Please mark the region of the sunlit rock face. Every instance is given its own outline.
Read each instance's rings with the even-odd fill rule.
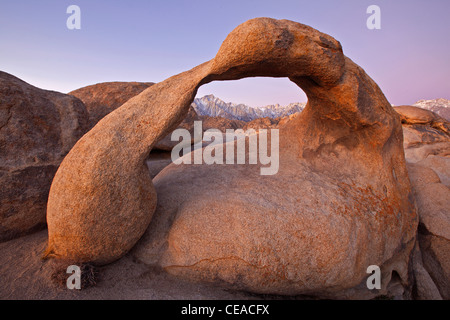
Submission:
[[[154,83],[150,82],[145,83],[141,82],[104,82],[80,88],[70,92],[68,94],[77,97],[85,104],[89,114],[89,125],[91,129],[100,120],[105,116],[119,107],[128,100],[140,93]]]
[[[47,220],[49,228],[48,256],[104,264],[114,261],[134,247],[132,254],[143,263],[162,267],[168,272],[188,279],[213,282],[227,287],[261,293],[288,294],[307,294],[325,297],[370,297],[387,291],[392,274],[398,274],[403,288],[407,291],[409,256],[414,243],[418,223],[405,164],[400,119],[374,81],[359,67],[343,55],[340,43],[333,38],[312,28],[292,21],[258,18],[243,23],[228,35],[214,59],[150,87],[104,118],[75,145],[58,170],[50,191]],[[256,76],[287,77],[307,93],[308,103],[303,112],[281,127],[279,133],[279,172],[273,175],[260,176],[260,165],[169,165],[152,180],[144,163],[152,147],[184,119],[199,87],[214,80],[232,80]],[[381,266],[383,290],[373,293],[366,288],[367,268],[371,265]]]

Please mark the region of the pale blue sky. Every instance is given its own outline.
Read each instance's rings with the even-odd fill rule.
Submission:
[[[380,86],[390,101],[395,104],[411,104],[420,99],[450,98],[450,23],[448,17],[450,10],[450,0],[419,1],[415,0],[318,0],[311,1],[293,0],[220,0],[172,0],[69,0],[12,1],[0,0],[0,70],[10,73],[38,87],[65,92],[103,81],[159,81],[213,58],[227,34],[239,24],[251,18],[264,16],[301,22],[331,35],[341,42],[345,54],[361,66]],[[198,96],[212,93],[224,100],[258,106],[275,103],[284,104],[306,100],[302,91],[286,79],[254,78],[237,81],[217,82],[201,87]],[[382,26],[381,30],[366,29],[367,7],[372,4],[380,5]],[[67,30],[67,6],[75,4],[81,8],[81,30]]]

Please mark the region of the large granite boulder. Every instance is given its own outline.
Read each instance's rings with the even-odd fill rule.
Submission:
[[[46,256],[103,264],[116,260],[130,250],[145,233],[133,252],[136,258],[149,265],[155,265],[183,278],[214,282],[231,288],[263,293],[290,294],[309,294],[328,297],[372,297],[387,292],[392,278],[399,282],[406,295],[411,284],[408,277],[409,257],[414,244],[418,224],[404,158],[400,119],[374,81],[359,67],[343,54],[340,42],[312,28],[292,21],[259,18],[245,22],[228,35],[214,59],[150,87],[104,118],[74,146],[58,170],[50,191],[48,210],[49,242]],[[279,129],[279,173],[261,176],[262,165],[169,165],[152,181],[144,163],[154,144],[178,126],[186,115],[199,86],[215,80],[232,80],[254,76],[287,77],[305,91],[310,101],[303,112]],[[382,289],[375,292],[366,287],[367,269],[371,264],[380,266],[382,274]]]
[[[5,72],[0,72],[0,222],[0,242],[44,228],[46,224],[46,208],[48,194],[53,177],[61,161],[75,143],[88,130],[88,115],[85,107],[79,99],[61,93],[39,89]]]
[[[178,126],[176,129],[184,129],[188,130],[191,136],[190,145],[200,141],[201,138],[196,142],[194,132],[194,121],[202,121],[202,119],[200,118],[192,107],[190,107],[188,112],[186,116]],[[176,139],[172,139],[172,132],[170,132],[153,146],[153,150],[166,151],[170,152],[173,148],[173,147],[179,143]]]
[[[420,221],[418,243],[421,251],[419,261],[423,261],[422,266],[415,264],[414,270],[418,297],[434,299],[439,295],[445,299],[450,299],[450,185],[450,122],[431,111],[412,106],[401,106],[393,108],[400,114],[403,127],[405,156],[408,163],[408,172],[417,206]],[[433,286],[437,287],[437,292],[430,290]],[[431,279],[433,283],[423,280],[427,278]]]
[[[450,189],[441,182],[438,175],[430,168],[418,163],[414,164],[408,164],[408,171],[417,205],[418,212],[420,221],[418,242],[420,247],[424,268],[430,275],[442,298],[446,299],[450,299],[450,200]],[[417,267],[415,271],[423,274]]]
[[[115,110],[127,101],[140,93],[155,83],[149,82],[105,82],[84,87],[70,92],[69,94],[79,98],[86,106],[89,113],[90,128],[94,127],[103,117]],[[194,109],[190,108],[189,112],[177,128],[183,128],[189,130],[193,134],[193,122],[200,119]],[[169,151],[179,142],[171,140],[171,132],[158,142],[153,148],[154,150]]]
[[[85,105],[89,114],[89,122],[90,128],[96,125],[98,121],[108,114],[116,109],[131,98],[137,95],[155,83],[149,82],[104,82],[80,88],[70,92],[68,94],[79,98]]]
[[[407,161],[415,163],[425,159],[431,156],[446,157],[450,157],[450,122],[431,111],[412,106],[399,106],[394,108],[400,116],[403,127],[405,156]],[[433,162],[442,162],[439,159]]]

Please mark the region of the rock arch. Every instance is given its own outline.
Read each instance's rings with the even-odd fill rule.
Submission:
[[[104,118],[77,143],[61,164],[51,187],[47,215],[49,238],[47,256],[104,264],[114,261],[130,250],[144,234],[134,253],[145,263],[160,265],[170,272],[190,278],[214,281],[221,280],[232,286],[258,292],[289,294],[317,292],[328,293],[355,287],[364,279],[367,266],[371,264],[384,266],[388,275],[394,269],[406,280],[408,256],[414,241],[417,219],[410,197],[410,187],[403,154],[401,125],[398,117],[375,82],[359,67],[344,55],[340,43],[333,38],[312,28],[292,21],[257,18],[243,23],[228,35],[214,59],[152,86]],[[181,122],[201,85],[218,80],[233,80],[253,76],[287,77],[303,89],[308,97],[308,103],[301,115],[280,129],[280,173],[262,181],[258,170],[235,166],[223,166],[224,173],[211,166],[170,166],[157,177],[158,197],[163,196],[157,207],[157,195],[145,165],[145,160],[153,145]],[[215,187],[222,192],[218,199],[227,200],[226,205],[208,197],[201,199],[201,192]],[[172,185],[177,178],[183,180],[176,186]],[[244,174],[248,183],[238,178]],[[254,193],[251,200],[245,193]]]

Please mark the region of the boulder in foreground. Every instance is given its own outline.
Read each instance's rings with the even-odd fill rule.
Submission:
[[[5,72],[0,72],[0,222],[0,242],[44,228],[46,224],[46,213],[47,199],[51,183],[59,164],[75,143],[88,130],[88,115],[85,107],[80,100],[72,96],[56,92],[39,89]]]
[[[105,116],[119,107],[127,101],[155,83],[150,82],[146,83],[138,82],[104,82],[77,89],[68,93],[80,99],[85,105],[89,114],[89,125],[91,129],[94,126]]]
[[[373,297],[388,291],[391,283],[396,281],[397,294],[408,296],[411,284],[408,276],[409,258],[414,245],[418,222],[406,169],[402,143],[402,129],[399,117],[376,84],[366,73],[343,54],[340,42],[312,28],[292,21],[259,18],[247,21],[228,35],[215,58],[196,67],[152,86],[107,116],[79,141],[64,160],[56,175],[51,188],[48,208],[49,256],[103,264],[116,260],[128,252],[145,233],[133,254],[144,263],[162,267],[170,273],[188,279],[213,282],[230,288],[262,293],[291,294],[309,294],[322,297]],[[232,80],[253,76],[287,77],[305,91],[309,100],[304,112],[280,128],[279,172],[271,176],[260,176],[260,165],[169,165],[155,179],[156,193],[144,163],[152,147],[181,123],[187,113],[199,86],[215,80]],[[382,290],[375,293],[366,288],[367,269],[371,264],[380,266],[382,273]]]

